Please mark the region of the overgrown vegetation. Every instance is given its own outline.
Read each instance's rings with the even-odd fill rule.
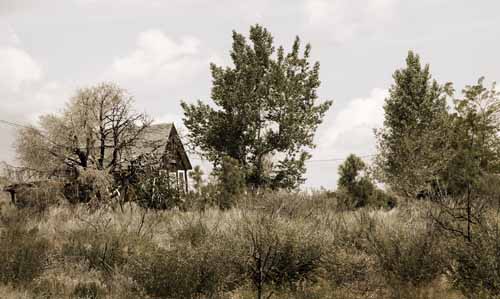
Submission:
[[[440,84],[431,77],[429,66],[422,66],[418,55],[410,51],[404,67],[394,73],[394,83],[386,100],[384,127],[377,132],[378,154],[373,166],[351,154],[339,168],[338,189],[334,191],[299,192],[314,133],[332,102],[316,103],[320,64],[309,65],[310,46],[301,55],[299,38],[288,55],[281,47],[275,53],[272,37],[266,29],[257,25],[250,29],[250,45],[241,34],[233,33],[232,68],[211,67],[214,80],[212,98],[219,110],[200,102],[195,105],[183,104],[190,141],[213,163],[214,169],[207,181],[199,167],[190,173],[195,185],[188,191],[174,181],[165,161],[170,161],[170,153],[154,152],[131,156],[132,146],[150,123],[145,115],[133,112],[130,95],[110,83],[78,91],[62,114],[42,117],[40,127],[20,129],[17,148],[23,166],[35,169],[44,180],[17,185],[16,198],[0,198],[0,295],[10,298],[379,298],[500,298],[500,94],[495,87],[485,88],[483,79],[463,90],[463,96],[453,100],[454,108],[446,106],[455,95],[451,84]],[[2,178],[3,186],[11,183]]]
[[[289,194],[284,192],[242,197],[236,206],[225,210],[213,206],[201,211],[196,208],[185,211],[151,211],[132,203],[125,204],[122,209],[111,206],[89,210],[84,204],[76,207],[66,204],[50,207],[43,213],[21,218],[20,213],[29,213],[29,208],[19,211],[8,204],[2,208],[0,259],[2,289],[25,294],[25,298],[256,298],[362,298],[417,298],[461,298],[457,291],[474,292],[479,288],[490,294],[496,292],[489,269],[495,265],[493,239],[486,235],[480,239],[480,251],[473,247],[456,247],[450,252],[449,238],[427,218],[428,206],[420,204],[409,204],[390,210],[363,208],[354,211],[341,208],[337,198],[327,194]],[[471,286],[467,274],[477,278]]]

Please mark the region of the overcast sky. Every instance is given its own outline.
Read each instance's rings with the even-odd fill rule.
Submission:
[[[312,58],[321,62],[320,76],[322,83],[319,93],[321,100],[334,100],[334,105],[317,133],[313,160],[342,158],[351,153],[365,155],[374,153],[373,128],[379,127],[383,121],[382,107],[395,69],[402,67],[408,50],[412,49],[421,55],[423,61],[430,64],[433,76],[440,82],[453,82],[457,90],[485,75],[488,82],[500,79],[500,0],[421,0],[417,1],[385,0],[258,0],[250,1],[214,0],[0,0],[0,119],[26,124],[35,122],[40,114],[59,111],[77,88],[105,81],[115,81],[134,95],[138,110],[147,112],[159,121],[171,121],[182,127],[180,100],[193,101],[198,99],[209,101],[211,79],[208,66],[210,62],[228,66],[232,30],[247,34],[250,26],[256,23],[264,25],[274,35],[276,44],[289,48],[296,34],[312,45]],[[308,162],[307,187],[334,187],[336,183],[338,162]],[[14,162],[12,146],[14,129],[0,123],[0,160]]]

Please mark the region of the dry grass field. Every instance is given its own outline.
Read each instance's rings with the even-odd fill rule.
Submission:
[[[73,206],[65,203],[49,207],[43,211],[14,208],[2,194],[0,225],[0,293],[3,298],[255,298],[259,293],[264,298],[463,298],[458,291],[452,290],[447,270],[449,260],[448,249],[451,245],[425,217],[430,206],[423,203],[404,205],[392,210],[361,209],[354,211],[342,211],[335,208],[334,199],[324,194],[307,195],[279,193],[272,194],[242,202],[236,207],[225,211],[213,208],[202,211],[147,211],[133,204],[127,204],[122,208],[110,206],[91,208],[86,205]]]

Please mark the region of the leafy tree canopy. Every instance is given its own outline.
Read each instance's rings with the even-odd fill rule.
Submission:
[[[350,198],[351,204],[355,207],[365,206],[367,204],[376,188],[368,176],[362,172],[366,171],[366,164],[357,156],[351,153],[339,168],[338,190],[347,194]]]
[[[301,54],[300,41],[297,36],[290,52],[285,54],[284,47],[274,48],[272,35],[262,26],[256,25],[251,27],[248,41],[242,34],[233,31],[233,43],[230,55],[234,65],[230,67],[211,66],[213,84],[211,97],[214,105],[209,105],[199,101],[195,104],[181,103],[185,115],[184,122],[189,131],[189,138],[216,167],[220,166],[223,157],[228,156],[238,161],[245,170],[245,177],[247,185],[255,187],[275,187],[294,188],[304,181],[305,162],[310,157],[306,149],[314,147],[313,141],[314,133],[333,102],[329,101],[318,103],[317,89],[320,85],[318,62],[311,64],[309,60],[311,48],[309,44]]]
[[[130,149],[141,135],[150,122],[145,114],[137,113],[133,110],[133,99],[125,90],[113,84],[105,83],[78,90],[74,97],[69,101],[62,113],[45,115],[41,116],[39,127],[22,128],[17,135],[16,148],[18,157],[23,166],[41,171],[51,175],[65,167],[80,169],[94,168],[108,172],[111,172],[120,166],[124,157],[124,153]]]
[[[393,76],[394,81],[384,107],[385,115],[384,128],[377,132],[378,149],[379,153],[376,162],[381,174],[381,179],[396,192],[408,196],[414,196],[428,185],[430,181],[437,179],[439,171],[443,168],[447,160],[447,153],[446,142],[443,130],[448,126],[449,120],[446,99],[454,93],[451,84],[441,85],[431,78],[429,65],[422,66],[418,55],[410,51],[406,59],[406,67],[396,71]]]
[[[452,150],[449,164],[443,176],[444,181],[448,187],[448,192],[454,195],[464,194],[485,175],[500,173],[500,93],[496,89],[495,82],[490,88],[484,87],[484,78],[480,78],[476,84],[466,86],[462,92],[464,97],[455,99],[455,108],[451,116],[451,124],[448,136]]]

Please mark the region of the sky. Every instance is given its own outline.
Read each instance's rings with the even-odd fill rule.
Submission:
[[[0,119],[23,124],[35,124],[41,114],[60,112],[77,89],[103,82],[116,82],[134,96],[137,111],[149,113],[157,122],[172,122],[182,128],[182,112],[179,101],[210,101],[211,78],[208,64],[231,65],[229,54],[232,30],[248,35],[249,26],[257,23],[266,27],[274,36],[275,44],[290,49],[295,36],[312,45],[311,59],[321,63],[320,78],[322,83],[318,93],[321,100],[333,100],[334,104],[326,116],[315,137],[317,147],[312,152],[312,161],[308,163],[306,188],[334,188],[338,177],[337,169],[341,161],[314,161],[345,158],[350,153],[364,156],[375,153],[374,128],[382,127],[384,101],[391,85],[393,72],[403,66],[408,51],[412,50],[420,54],[422,61],[430,64],[433,77],[441,83],[453,82],[457,91],[485,75],[487,83],[500,79],[500,0],[418,0],[257,0],[251,1],[211,0],[0,0]],[[0,123],[0,160],[15,164],[15,154],[12,146],[16,128]],[[195,165],[203,162],[192,160]]]

